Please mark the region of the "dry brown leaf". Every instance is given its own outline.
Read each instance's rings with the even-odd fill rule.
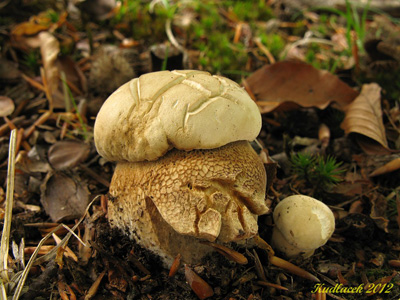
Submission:
[[[48,153],[48,157],[49,161],[53,168],[60,170],[70,168],[77,166],[81,162],[85,161],[89,154],[90,150],[90,146],[80,141],[67,140],[63,141],[59,141],[50,147]]]
[[[52,94],[54,98],[59,98],[55,94],[57,93],[59,86],[59,76],[60,76],[58,68],[56,64],[58,55],[60,51],[60,45],[58,41],[51,33],[47,32],[42,32],[38,35],[40,42],[40,48],[47,85],[51,94]]]
[[[15,46],[23,48],[40,48],[44,72],[43,84],[46,92],[49,91],[48,99],[53,105],[56,108],[64,108],[64,97],[61,92],[60,75],[59,69],[57,63],[60,50],[60,43],[54,36],[54,35],[47,31],[43,31],[34,36],[28,37],[23,36],[14,41]]]
[[[25,173],[29,174],[38,172],[42,173],[46,173],[52,170],[50,164],[41,156],[42,148],[36,145],[28,152],[23,150],[18,153],[16,160],[16,164],[18,168]]]
[[[383,149],[386,153],[389,151],[385,133],[385,129],[382,118],[381,101],[381,97],[380,95],[381,89],[379,85],[375,83],[365,84],[362,88],[360,95],[346,108],[346,115],[344,120],[341,125],[346,134],[355,133],[362,135],[357,140],[360,145],[366,153],[373,154],[378,152]],[[376,146],[376,141],[379,145],[378,149]]]
[[[0,96],[0,117],[10,116],[9,115],[14,111],[15,107],[13,100],[6,96]]]
[[[58,58],[56,64],[60,71],[65,72],[67,82],[72,92],[80,95],[84,94],[87,90],[87,81],[85,76],[74,60],[67,56],[63,56]]]
[[[40,47],[43,65],[45,81],[43,84],[49,91],[50,95],[48,95],[53,106],[53,108],[65,109],[65,102],[62,84],[60,79],[62,73],[65,73],[67,83],[73,94],[83,95],[87,90],[87,85],[86,78],[75,62],[68,57],[59,57],[60,49],[60,44],[54,35],[47,31],[44,31],[35,36],[27,37],[21,37],[16,41],[13,42],[20,47],[36,48]]]
[[[379,228],[383,230],[388,233],[388,227],[389,221],[386,216],[387,204],[387,199],[382,194],[378,193],[373,193],[370,200],[371,205],[371,209],[370,216],[371,218]]]
[[[11,33],[14,37],[29,36],[34,35],[42,31],[47,30],[54,30],[64,24],[67,16],[67,12],[61,13],[57,22],[53,23],[53,22],[49,15],[49,11],[45,11],[31,17],[30,17],[29,21],[18,24],[12,29]]]
[[[396,158],[394,159],[382,166],[374,170],[369,176],[372,177],[388,173],[400,169],[400,158]]]
[[[119,7],[119,3],[114,0],[87,0],[85,1],[76,1],[77,3],[77,7],[83,12],[89,15],[91,18],[99,21],[104,20],[111,17],[112,15],[118,11]]]
[[[262,113],[266,113],[274,110],[278,108],[281,110],[300,106],[305,107],[317,107],[324,110],[330,103],[335,102],[342,108],[347,105],[357,97],[358,93],[337,77],[327,71],[316,69],[310,65],[301,62],[289,61],[283,61],[259,69],[246,79],[247,86],[254,95]]]
[[[35,22],[24,22],[19,24],[14,27],[11,33],[12,35],[17,36],[28,35],[33,35],[48,29],[49,25],[47,23],[46,25],[34,23]]]
[[[80,179],[77,175],[67,175],[61,172],[53,173],[50,172],[41,186],[41,202],[47,214],[51,217],[52,221],[57,222],[64,220],[79,218],[85,213],[86,208],[89,203],[89,192],[85,182]]]
[[[0,58],[0,80],[3,82],[13,82],[19,80],[21,74],[18,68],[18,64],[14,62],[1,57]]]

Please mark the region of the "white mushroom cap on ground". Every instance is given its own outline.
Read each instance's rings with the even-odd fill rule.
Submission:
[[[146,74],[132,80],[123,85],[110,96],[103,105],[97,116],[94,131],[95,142],[98,153],[109,161],[134,161],[156,160],[173,147],[182,150],[203,149],[213,149],[235,141],[244,140],[253,141],[261,130],[261,117],[258,107],[245,91],[238,84],[231,80],[220,76],[213,76],[206,72],[190,70],[181,71],[164,71]]]
[[[274,248],[284,253],[289,257],[293,257],[301,254],[305,258],[311,256],[315,250],[325,244],[334,232],[335,226],[335,219],[333,214],[329,207],[322,202],[311,197],[303,195],[294,195],[286,198],[279,202],[274,211],[273,216],[275,224],[271,243]]]
[[[248,142],[256,138],[261,128],[261,116],[256,104],[238,84],[224,77],[212,76],[206,72],[185,70],[181,71],[165,71],[146,74],[134,79],[122,86],[107,99],[97,116],[94,131],[95,144],[100,155],[111,161],[118,161],[110,187],[109,196],[108,215],[110,226],[122,229],[141,245],[161,256],[167,266],[179,252],[182,256],[182,260],[187,263],[196,263],[213,248],[199,243],[199,239],[224,243],[248,239],[257,234],[257,216],[269,212],[265,201],[266,175],[263,163]]]

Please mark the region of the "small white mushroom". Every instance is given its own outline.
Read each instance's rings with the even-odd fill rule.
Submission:
[[[257,234],[257,216],[269,212],[265,200],[266,176],[263,163],[248,142],[256,138],[261,128],[261,116],[257,106],[243,89],[233,81],[219,76],[212,76],[206,72],[185,70],[181,71],[165,71],[145,74],[123,85],[107,99],[97,116],[94,131],[95,142],[98,153],[110,161],[118,161],[109,190],[108,218],[111,226],[122,229],[141,245],[161,256],[168,266],[179,252],[182,256],[182,260],[187,263],[196,263],[213,248],[198,242],[204,240],[224,243],[248,239]]]
[[[322,202],[311,197],[303,195],[293,195],[282,200],[275,208],[273,215],[275,226],[273,232],[271,244],[275,249],[284,253],[289,257],[293,257],[301,255],[305,258],[310,257],[314,252],[318,248],[325,244],[334,232],[335,226],[335,219],[333,214],[329,207]]]

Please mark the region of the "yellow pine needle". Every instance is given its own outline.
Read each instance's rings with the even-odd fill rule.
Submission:
[[[1,272],[0,276],[3,281],[8,282],[9,279],[8,274],[8,264],[7,266],[9,248],[11,223],[12,218],[13,198],[14,191],[15,167],[15,161],[17,137],[17,130],[13,129],[11,132],[9,146],[8,170],[7,171],[7,187],[5,209],[4,222],[2,235],[1,239],[0,254],[0,267]]]
[[[320,280],[316,277],[310,273],[291,263],[278,257],[274,256],[270,256],[269,259],[270,263],[273,265],[286,270],[291,273],[309,280],[316,282],[320,282]]]
[[[84,299],[87,300],[88,300],[94,297],[96,294],[100,285],[101,281],[104,276],[106,272],[105,269],[97,278],[90,288]]]

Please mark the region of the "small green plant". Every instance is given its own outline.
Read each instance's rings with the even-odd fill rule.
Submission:
[[[283,38],[279,34],[275,33],[269,33],[260,32],[259,36],[263,45],[265,45],[271,53],[275,58],[278,58],[285,46],[285,42]]]
[[[324,157],[319,155],[313,155],[305,153],[296,153],[291,156],[292,171],[299,179],[304,181],[307,184],[311,186],[316,190],[320,189],[327,190],[342,180],[340,176],[345,170],[341,169],[342,162],[336,162],[335,158],[331,156]]]
[[[351,31],[354,31],[356,34],[356,38],[355,42],[360,50],[364,51],[363,43],[366,33],[366,22],[367,16],[369,9],[370,0],[368,1],[363,10],[361,18],[358,14],[357,9],[349,0],[346,0],[346,13],[345,15],[347,23],[347,27],[346,36],[350,46],[352,41]]]
[[[346,37],[348,45],[351,45],[355,42],[358,48],[361,52],[364,52],[364,48],[363,44],[366,34],[366,26],[368,13],[370,10],[370,0],[363,6],[361,17],[358,12],[357,5],[351,1],[345,0],[346,11],[342,11],[338,9],[334,8],[322,7],[315,7],[310,10],[316,10],[329,12],[338,15],[346,20]],[[350,46],[347,50],[347,54],[350,55],[352,50]],[[333,23],[336,20],[332,19]]]
[[[29,53],[24,54],[23,58],[21,61],[22,64],[28,68],[28,70],[34,74],[39,74],[40,64],[40,51],[36,49],[34,50],[27,52]]]
[[[89,132],[87,128],[87,124],[84,122],[82,117],[79,111],[77,104],[69,87],[67,83],[65,73],[61,71],[61,79],[63,86],[65,104],[66,110],[67,112],[72,110],[71,105],[72,103],[73,109],[74,109],[79,122],[81,128],[78,131],[84,138],[86,141],[90,139],[91,138],[91,134]],[[68,122],[67,118],[64,121]]]
[[[59,21],[60,17],[59,13],[58,13],[52,9],[50,9],[46,11],[46,17],[52,22],[50,23],[55,23]]]

